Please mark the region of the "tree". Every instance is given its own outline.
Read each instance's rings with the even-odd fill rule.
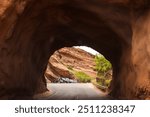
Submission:
[[[99,54],[95,56],[95,62],[96,64],[95,69],[98,73],[98,75],[103,74],[103,75],[108,71],[113,68],[112,67],[112,66],[110,62],[103,56]]]

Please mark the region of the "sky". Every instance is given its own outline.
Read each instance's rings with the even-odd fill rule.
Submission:
[[[84,46],[74,46],[75,48],[79,48],[84,50],[94,55],[99,54],[100,54],[100,53],[90,47]]]

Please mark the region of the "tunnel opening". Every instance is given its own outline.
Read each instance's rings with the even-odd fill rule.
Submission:
[[[95,50],[89,47],[85,46],[73,46],[71,47],[64,47],[60,49],[55,51],[50,57],[47,66],[45,73],[45,76],[47,83],[48,88],[51,92],[52,97],[50,96],[49,95],[49,99],[95,99],[100,99],[108,97],[110,85],[112,80],[112,76],[113,70],[111,63],[101,54]],[[91,93],[89,92],[94,91]],[[88,88],[91,87],[93,88]],[[110,99],[112,98],[107,98]]]
[[[131,8],[122,3],[110,3],[105,0],[95,1],[86,0],[82,1],[75,0],[71,1],[64,0],[64,1],[55,0],[57,1],[47,0],[33,0],[25,3],[18,0],[16,0],[15,4],[10,5],[5,12],[0,25],[2,25],[0,29],[4,32],[0,36],[1,40],[0,47],[0,56],[1,54],[0,62],[2,63],[0,67],[0,87],[1,97],[16,98],[24,97],[26,96],[30,98],[34,95],[40,93],[47,91],[47,84],[44,75],[50,55],[51,55],[57,50],[64,47],[68,47],[86,45],[96,50],[106,57],[112,64],[113,68],[113,79],[110,88],[110,94],[116,99],[138,99],[136,98],[144,99],[149,96],[150,89],[149,86],[149,71],[147,65],[149,62],[148,55],[149,57],[149,49],[147,44],[148,36],[147,32],[149,32],[147,26],[149,23],[149,17],[148,10],[144,11],[147,12],[136,17]],[[140,52],[144,56],[139,56]],[[143,36],[144,31],[147,35]],[[145,63],[140,62],[143,59]],[[143,37],[143,40],[139,39]]]

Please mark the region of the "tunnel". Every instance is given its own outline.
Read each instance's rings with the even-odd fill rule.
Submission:
[[[125,0],[93,0],[95,1],[84,0],[80,1],[76,0],[14,0],[4,0],[0,8],[0,81],[0,99],[31,99],[36,94],[47,91],[46,81],[44,77],[44,73],[46,69],[49,57],[57,50],[63,47],[67,47],[85,45],[93,48],[101,53],[112,63],[113,69],[113,80],[111,84],[111,90],[110,95],[116,99],[148,99],[150,95],[150,45],[149,47],[150,38],[149,34],[150,28],[150,23],[149,0]]]

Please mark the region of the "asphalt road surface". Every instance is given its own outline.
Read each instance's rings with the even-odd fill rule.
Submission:
[[[43,95],[40,99],[38,96],[38,99],[55,100],[104,100],[111,99],[111,97],[109,97],[109,96],[98,89],[91,83],[48,83],[47,86],[50,91],[50,94],[48,95],[43,97]]]

